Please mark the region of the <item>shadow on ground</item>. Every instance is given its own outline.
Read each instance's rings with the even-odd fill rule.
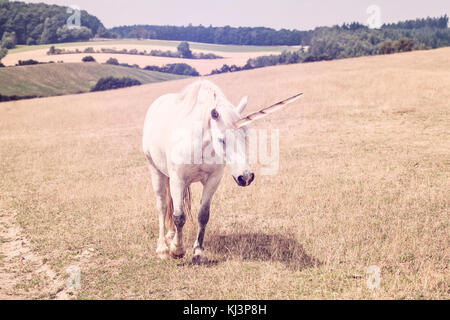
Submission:
[[[246,261],[270,261],[283,263],[290,269],[299,270],[320,265],[320,262],[306,253],[303,247],[293,236],[276,234],[245,233],[241,234],[216,235],[210,234],[205,243],[206,250],[212,253],[223,255],[225,259],[232,258],[240,258]]]

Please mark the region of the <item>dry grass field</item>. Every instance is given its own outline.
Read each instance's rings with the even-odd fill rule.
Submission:
[[[171,63],[186,63],[197,69],[198,72],[203,75],[209,74],[213,70],[222,67],[224,64],[241,66],[245,65],[248,59],[264,55],[279,54],[282,48],[288,50],[292,47],[274,47],[273,51],[267,51],[269,47],[261,47],[260,51],[256,51],[259,47],[243,46],[229,46],[236,49],[223,51],[228,46],[210,45],[199,46],[194,43],[191,48],[193,52],[213,53],[224,58],[222,59],[199,60],[174,58],[136,55],[99,53],[93,54],[82,53],[78,54],[47,55],[48,49],[48,45],[42,46],[32,46],[24,50],[24,48],[14,49],[1,61],[7,66],[16,65],[19,60],[26,60],[33,59],[40,62],[57,61],[62,61],[67,63],[80,62],[83,57],[87,55],[91,55],[100,63],[104,63],[111,57],[118,59],[120,63],[137,64],[142,68],[149,65],[155,65],[160,66]],[[150,40],[148,41],[121,41],[101,42],[83,43],[83,45],[72,45],[68,47],[59,44],[55,44],[55,48],[65,48],[69,50],[79,49],[81,51],[88,47],[92,47],[96,50],[101,50],[101,48],[114,48],[118,50],[127,49],[127,50],[136,49],[139,51],[164,50],[176,51],[176,46],[179,42],[172,41],[158,42]]]
[[[256,179],[249,188],[237,188],[228,170],[213,201],[211,218],[206,232],[205,247],[211,262],[206,266],[192,266],[190,250],[182,260],[159,261],[156,256],[157,216],[149,172],[141,148],[141,135],[145,112],[154,99],[163,94],[177,91],[195,80],[186,79],[98,93],[0,103],[0,253],[0,297],[97,299],[101,298],[158,299],[449,299],[449,260],[450,120],[450,47],[436,50],[275,67],[208,77],[222,88],[232,102],[237,104],[242,95],[249,95],[249,112],[301,91],[304,97],[281,112],[254,123],[253,127],[280,129],[280,171],[274,176],[259,176],[259,166],[255,166]],[[69,265],[81,268],[81,288],[70,290],[65,287],[66,269]],[[372,265],[380,266],[381,274],[380,288],[371,290],[367,286],[367,268]],[[196,228],[188,221],[186,225],[186,244],[192,246]],[[200,185],[193,185],[193,210],[199,207]]]

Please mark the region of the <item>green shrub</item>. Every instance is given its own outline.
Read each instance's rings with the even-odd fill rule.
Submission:
[[[111,58],[113,57],[109,58],[106,62],[106,64],[115,65],[119,65],[119,61],[115,58]]]
[[[96,60],[91,56],[86,56],[82,58],[82,62],[96,62]]]
[[[31,59],[27,60],[19,60],[17,66],[34,65],[39,64],[39,62],[35,60]]]
[[[155,66],[148,66],[144,68],[144,70],[161,72],[175,74],[179,75],[194,76],[199,76],[199,74],[197,70],[189,65],[184,63],[177,63],[173,64],[168,64],[161,67]]]
[[[141,85],[142,83],[138,80],[127,77],[117,78],[113,77],[109,76],[111,77],[104,77],[98,80],[97,84],[91,89],[92,92],[97,91],[101,91],[115,89],[123,88],[132,86]]]

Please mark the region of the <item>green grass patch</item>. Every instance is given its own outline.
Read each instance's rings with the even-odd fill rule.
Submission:
[[[138,80],[144,84],[185,78],[183,76],[120,66],[109,65],[94,63],[56,63],[54,64],[45,64],[14,67],[0,68],[0,94],[5,95],[29,96],[34,95],[43,97],[88,92],[97,82],[101,77],[126,77]]]

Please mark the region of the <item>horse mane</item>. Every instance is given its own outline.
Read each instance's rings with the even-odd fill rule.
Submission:
[[[221,115],[226,124],[231,125],[240,118],[239,114],[234,110],[234,106],[230,103],[220,88],[209,80],[200,79],[189,85],[180,92],[177,99],[181,106],[181,110],[179,110],[184,117],[194,116],[203,123],[203,128],[208,130],[212,109],[216,108]]]

